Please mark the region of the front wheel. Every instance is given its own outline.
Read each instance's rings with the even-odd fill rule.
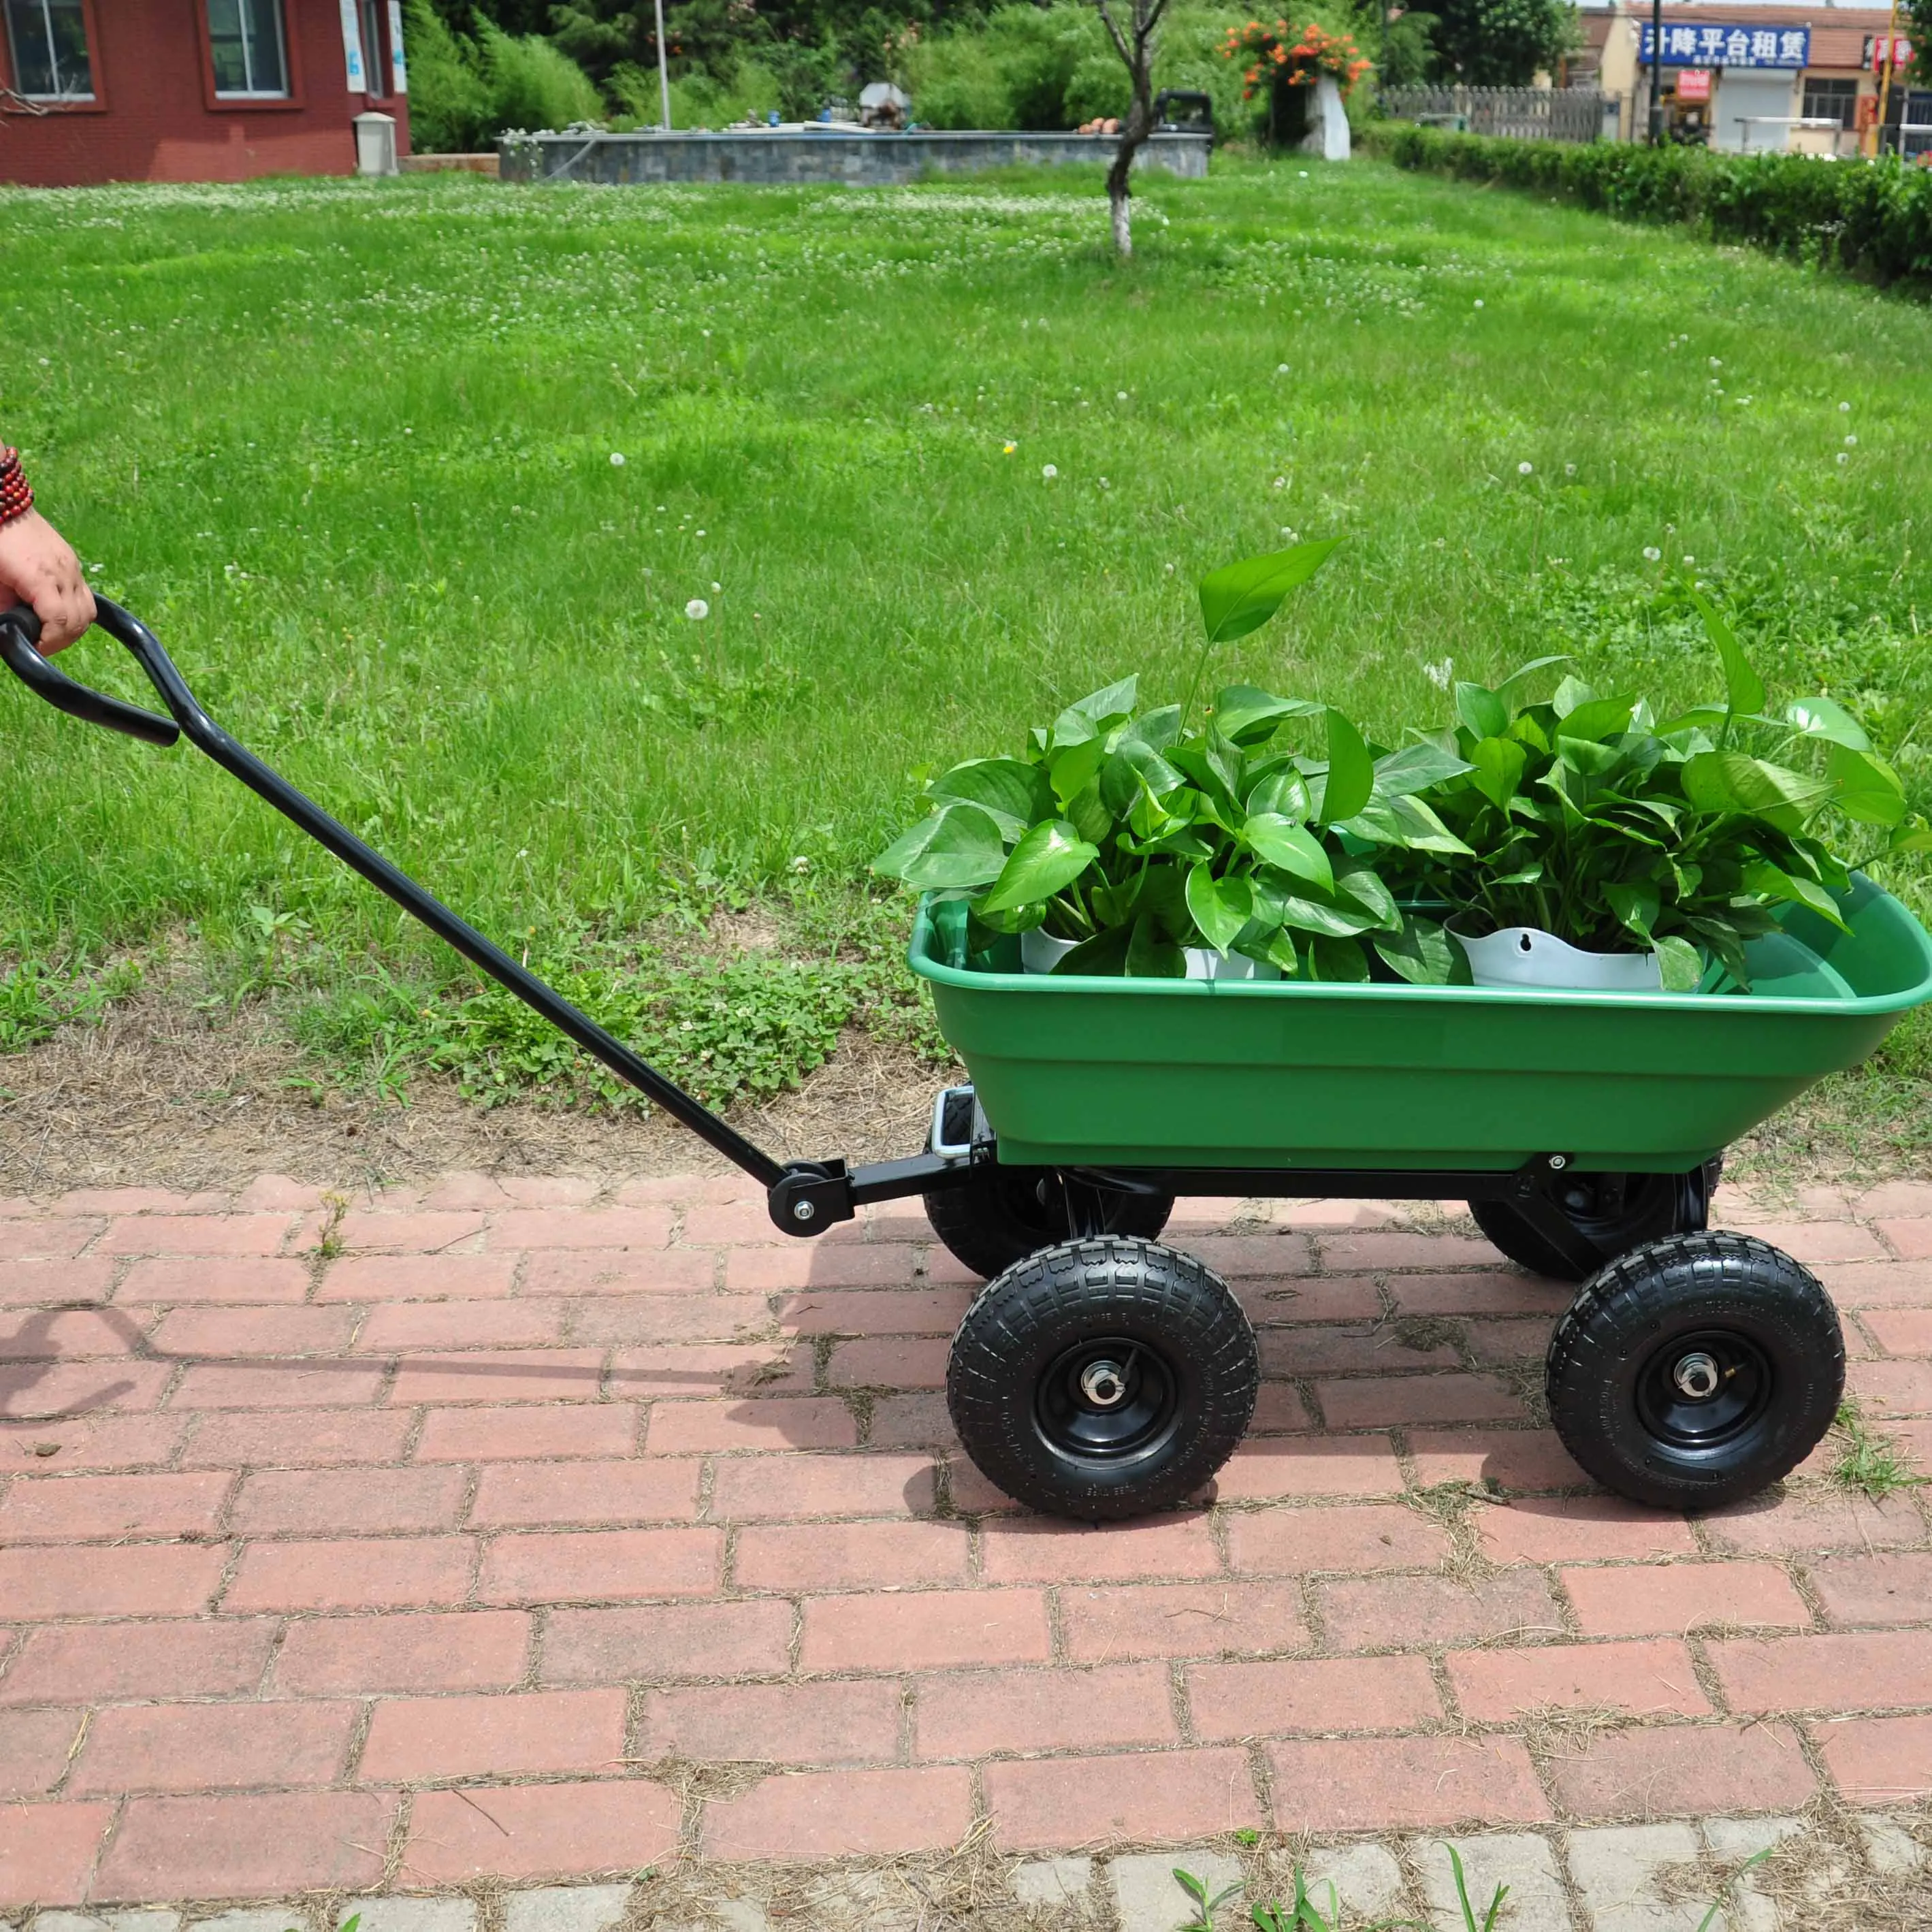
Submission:
[[[952,1342],[946,1387],[951,1420],[969,1456],[988,1479],[1010,1496],[1039,1510],[1092,1522],[1135,1516],[1178,1504],[1205,1484],[1234,1451],[1251,1421],[1259,1384],[1259,1352],[1247,1318],[1228,1286],[1193,1257],[1142,1240],[1104,1238],[1051,1246],[1012,1267],[983,1289]]]
[[[1605,1486],[1638,1502],[1673,1509],[1708,1508],[1752,1496],[1788,1473],[1810,1454],[1833,1422],[1843,1395],[1846,1368],[1841,1328],[1831,1301],[1817,1280],[1788,1255],[1756,1238],[1721,1232],[1681,1235],[1636,1250],[1592,1276],[1558,1324],[1546,1358],[1546,1388],[1553,1426],[1572,1458]]]
[[[1578,1174],[1567,1178],[1554,1192],[1555,1204],[1605,1262],[1636,1247],[1669,1236],[1701,1232],[1708,1224],[1709,1207],[1723,1165],[1721,1156],[1686,1174]],[[1504,1200],[1471,1201],[1469,1209],[1483,1234],[1506,1256],[1532,1272],[1554,1280],[1581,1281],[1586,1274],[1560,1252],[1517,1209]]]
[[[1138,1193],[1102,1186],[1048,1168],[1016,1168],[988,1162],[975,1166],[968,1180],[926,1193],[922,1198],[928,1220],[943,1244],[964,1266],[991,1280],[1030,1255],[1070,1239],[1117,1234],[1151,1240],[1160,1234],[1174,1208],[1174,1196],[1167,1192]]]

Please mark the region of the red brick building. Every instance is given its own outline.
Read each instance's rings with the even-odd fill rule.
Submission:
[[[356,167],[353,116],[371,110],[394,116],[398,153],[408,152],[400,0],[0,0],[0,182],[32,185],[68,185],[117,181],[236,181],[271,172],[346,174]]]

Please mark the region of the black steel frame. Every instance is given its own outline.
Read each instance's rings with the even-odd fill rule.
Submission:
[[[97,597],[97,626],[129,650],[167,708],[165,717],[76,683],[39,652],[40,622],[25,605],[0,614],[0,659],[44,700],[68,715],[166,749],[183,736],[484,973],[766,1188],[772,1221],[786,1234],[808,1238],[853,1217],[860,1206],[970,1184],[997,1160],[997,1142],[987,1136],[964,1153],[932,1153],[849,1168],[843,1159],[781,1162],[748,1140],[460,917],[239,744],[206,715],[158,639],[136,619],[111,600]],[[1126,1192],[1247,1197],[1460,1198],[1506,1202],[1559,1252],[1588,1274],[1606,1259],[1574,1226],[1553,1193],[1570,1159],[1554,1151],[1508,1171],[1274,1168],[1069,1168],[1072,1178]]]

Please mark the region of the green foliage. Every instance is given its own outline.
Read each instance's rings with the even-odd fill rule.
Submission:
[[[409,107],[412,144],[418,152],[467,152],[481,148],[494,134],[490,94],[470,42],[459,37],[428,0],[405,0],[405,31],[410,92]]]
[[[409,53],[412,132],[415,146],[421,152],[471,152],[488,147],[506,129],[557,129],[602,116],[604,104],[587,75],[559,47],[539,35],[514,36],[479,14],[472,38],[454,29],[427,0],[409,0],[405,34]]]
[[[1557,61],[1580,40],[1574,8],[1566,0],[1428,0],[1428,11],[1432,17],[1430,38],[1438,74],[1473,86],[1530,85],[1539,69],[1554,69]]]
[[[1841,1489],[1858,1491],[1876,1503],[1903,1490],[1924,1485],[1928,1479],[1912,1471],[1893,1438],[1870,1427],[1857,1400],[1848,1397],[1840,1406],[1834,1423],[1833,1438],[1838,1453],[1830,1468],[1830,1479]]]
[[[1372,141],[1400,166],[1527,189],[1541,196],[1559,196],[1626,220],[1686,223],[1717,241],[1748,243],[1806,262],[1835,266],[1881,284],[1904,284],[1922,292],[1932,287],[1932,170],[1888,160],[1840,163],[1795,154],[1733,154],[1680,146],[1523,141],[1454,134],[1408,124],[1382,124]]]
[[[128,961],[101,972],[90,972],[83,962],[71,958],[29,956],[0,968],[0,1056],[19,1052],[49,1039],[62,1024],[94,1022],[116,1000],[133,993],[143,977],[139,964]]]
[[[1214,1912],[1243,1889],[1242,1882],[1239,1880],[1217,1892],[1212,1891],[1208,1882],[1182,1868],[1174,1868],[1172,1875],[1189,1898],[1195,1916],[1183,1929],[1183,1932],[1214,1932]]]

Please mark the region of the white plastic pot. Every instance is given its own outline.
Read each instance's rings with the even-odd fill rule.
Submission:
[[[1061,958],[1072,950],[1078,942],[1061,940],[1046,934],[1042,927],[1025,929],[1020,935],[1023,970],[1028,974],[1050,974]]]
[[[1539,928],[1513,927],[1477,938],[1456,932],[1452,925],[1450,932],[1468,958],[1475,985],[1492,987],[1551,987],[1608,992],[1660,992],[1660,968],[1653,952],[1606,953],[1582,950]]]
[[[1256,962],[1240,955],[1222,956],[1208,948],[1186,948],[1186,978],[1201,980],[1279,980],[1280,970],[1270,962]],[[1033,928],[1020,934],[1023,969],[1029,974],[1050,974],[1077,943],[1052,938],[1040,928]]]

